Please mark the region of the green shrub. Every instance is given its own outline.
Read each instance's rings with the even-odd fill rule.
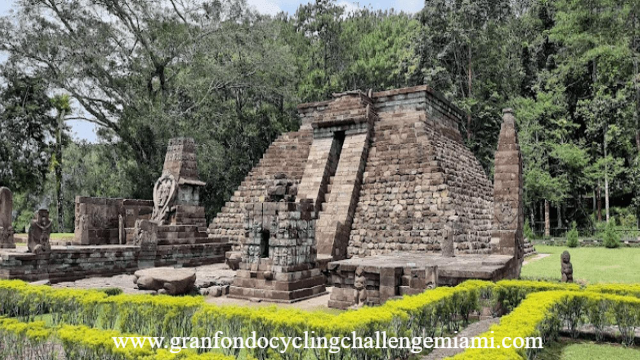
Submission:
[[[635,334],[634,330],[640,326],[640,299],[634,297],[613,295],[587,291],[547,291],[549,292],[532,293],[509,315],[502,317],[500,323],[491,327],[489,331],[478,336],[488,338],[489,344],[494,343],[498,348],[483,349],[469,348],[452,359],[458,360],[511,359],[530,359],[535,358],[535,353],[540,349],[518,349],[502,347],[502,340],[508,337],[510,341],[517,337],[525,338],[540,337],[544,345],[556,338],[563,323],[567,326],[573,335],[577,334],[576,329],[583,324],[591,324],[595,327],[596,339],[602,339],[602,332],[605,327],[614,326],[618,328],[621,336],[621,342],[626,345],[633,345]]]
[[[579,243],[579,236],[576,223],[575,220],[572,224],[572,228],[571,229],[567,234],[567,246],[571,248],[573,248],[578,247]]]
[[[108,296],[114,296],[118,295],[123,294],[123,290],[121,288],[117,288],[114,287],[110,288],[105,288],[99,289],[97,290],[103,292]]]
[[[618,248],[620,245],[620,237],[615,228],[615,222],[612,217],[609,222],[605,225],[604,230],[602,233],[604,246],[608,248]]]
[[[530,224],[528,219],[526,219],[524,224],[523,231],[524,237],[530,240],[530,241],[535,239],[535,234],[531,228]]]

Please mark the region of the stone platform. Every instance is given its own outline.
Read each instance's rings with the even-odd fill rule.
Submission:
[[[27,253],[26,247],[19,247],[14,250],[6,250],[0,251],[0,279],[18,279],[29,281],[49,280],[53,283],[76,280],[91,277],[102,277],[123,274],[131,274],[141,268],[167,266],[190,267],[224,262],[224,253],[230,249],[231,245],[222,243],[207,243],[164,246],[158,246],[153,254],[145,253],[144,256],[149,257],[143,263],[140,246],[129,245],[54,246],[50,253],[37,255],[32,253]]]
[[[407,252],[358,258],[354,258],[328,263],[328,269],[334,287],[328,307],[346,309],[354,305],[356,300],[356,290],[354,286],[356,269],[362,268],[366,278],[367,304],[377,305],[395,297],[410,294],[415,294],[437,286],[454,286],[468,279],[477,279],[495,281],[508,277],[508,273],[513,257],[506,255],[495,255],[465,254],[452,257],[444,257],[438,254],[425,254]]]

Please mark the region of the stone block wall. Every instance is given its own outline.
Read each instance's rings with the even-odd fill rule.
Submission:
[[[275,175],[282,172],[290,179],[297,183],[302,179],[313,138],[313,133],[310,126],[306,129],[301,129],[300,131],[283,134],[269,147],[259,162],[245,179],[208,227],[209,239],[219,242],[229,242],[234,244],[234,250],[239,252],[241,242],[245,234],[243,225],[244,219],[245,204],[257,203],[265,200],[267,193],[267,185],[273,181]]]
[[[269,271],[280,272],[286,272],[309,269],[315,263],[317,254],[316,247],[316,222],[314,209],[310,202],[295,203],[289,202],[264,202],[266,203],[247,204],[244,227],[246,232],[242,254],[241,268],[250,269],[260,265],[267,265]],[[262,238],[265,231],[268,235],[268,257],[261,257]]]
[[[149,219],[153,211],[153,200],[113,199],[105,198],[83,197],[78,196],[75,200],[75,220],[74,245],[106,245],[119,243],[119,215],[123,215],[124,227],[130,229],[134,227],[136,219]],[[131,232],[129,231],[128,240],[131,241],[130,236]]]
[[[457,253],[490,253],[492,207],[491,184],[479,163],[457,136],[451,136],[451,129],[434,128],[428,114],[420,109],[412,111],[398,104],[394,111],[382,111],[374,130],[374,135],[366,166],[362,188],[349,241],[348,256],[366,256],[390,253],[396,251],[410,251],[439,253],[446,231],[455,229],[454,241]]]

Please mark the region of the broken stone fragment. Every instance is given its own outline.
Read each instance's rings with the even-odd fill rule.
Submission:
[[[169,295],[179,295],[186,294],[194,288],[196,277],[195,269],[178,269],[166,267],[154,268],[139,270],[134,274],[136,278],[135,282],[140,290],[153,290],[159,293],[165,293]]]

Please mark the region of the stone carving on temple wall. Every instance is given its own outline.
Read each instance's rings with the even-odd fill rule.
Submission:
[[[49,218],[49,211],[45,209],[40,209],[35,214],[35,218],[31,221],[28,236],[28,251],[37,255],[51,252],[50,237],[52,224]]]
[[[354,308],[359,308],[365,305],[367,299],[366,278],[364,274],[364,270],[362,267],[358,267],[355,272],[354,287],[356,292],[355,297],[355,301]]]
[[[154,208],[152,216],[152,220],[162,223],[166,222],[172,209],[173,203],[177,190],[177,183],[173,175],[169,174],[163,174],[157,181],[154,187],[153,199],[154,201]]]
[[[500,229],[511,229],[518,217],[517,205],[507,201],[500,204],[499,208],[495,212],[494,216],[497,223]]]
[[[157,243],[157,235],[156,233],[157,229],[157,225],[155,226],[151,222],[144,220],[138,220],[135,222],[134,235],[134,245],[142,247],[148,245],[155,246]]]
[[[274,180],[272,180],[270,185],[267,188],[267,201],[272,202],[294,202],[296,198],[298,190],[297,184],[287,178],[285,173],[279,173],[274,176]]]
[[[564,251],[561,256],[561,264],[562,278],[562,282],[566,282],[571,283],[573,282],[573,269],[572,265],[570,261],[570,254],[568,251]]]

